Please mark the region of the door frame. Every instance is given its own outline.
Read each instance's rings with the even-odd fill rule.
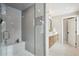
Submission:
[[[68,32],[67,34],[68,28],[68,21],[67,20],[74,18],[75,18],[76,23],[75,26],[75,30],[76,28],[75,33],[76,37],[75,35],[76,39],[75,37],[75,48],[77,48],[77,17],[75,15],[74,17],[70,17],[66,18],[63,19],[63,39],[64,44],[67,44],[68,38]],[[64,30],[64,27],[66,28],[66,33],[64,32],[65,28]],[[66,22],[65,26],[64,24],[64,20]],[[66,36],[64,35],[66,34]]]

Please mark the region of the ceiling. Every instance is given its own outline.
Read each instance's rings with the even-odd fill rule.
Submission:
[[[29,7],[33,5],[33,3],[5,3],[8,5],[12,7],[16,8],[20,10],[24,10]]]
[[[49,3],[45,4],[47,5],[46,9],[47,7],[47,12],[50,14],[52,14],[52,16],[55,16],[67,14],[74,12],[79,11],[79,3]]]
[[[50,15],[51,13],[53,17],[54,16],[66,14],[71,13],[77,11],[79,11],[79,3],[46,3],[46,7],[48,9],[46,9],[48,13],[49,11]],[[12,7],[16,8],[20,10],[24,10],[29,7],[33,5],[35,3],[8,3],[6,4]]]

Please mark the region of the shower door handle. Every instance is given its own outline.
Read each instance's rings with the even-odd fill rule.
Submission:
[[[3,38],[4,40],[8,40],[10,37],[10,33],[8,31],[4,31],[3,34]]]

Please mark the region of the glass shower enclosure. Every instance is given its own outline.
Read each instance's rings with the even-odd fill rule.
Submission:
[[[0,4],[0,56],[4,56],[7,55],[7,51],[6,40],[10,37],[8,36],[9,34],[6,29],[6,8],[4,4]]]
[[[43,3],[36,3],[38,4],[34,4],[34,21],[33,19],[34,23],[34,43],[31,45],[34,45],[33,49],[34,47],[34,55],[37,56],[45,56],[45,4]],[[15,51],[10,51],[10,47],[8,52],[7,48],[8,50],[8,48],[7,45],[8,47],[7,42],[8,38],[9,39],[11,34],[9,32],[7,29],[8,28],[7,25],[7,16],[6,9],[6,5],[2,4],[0,4],[0,56],[7,56],[8,54],[8,53],[12,52],[12,53]],[[29,41],[30,44],[32,41]],[[14,48],[13,46],[12,49]],[[15,52],[17,52],[16,50]],[[21,52],[20,50],[19,52]],[[25,41],[25,43],[26,43],[26,42]],[[20,48],[20,45],[19,46]],[[29,46],[30,46],[30,45],[29,44]],[[28,49],[29,49],[29,48],[28,47]],[[29,52],[30,52],[30,51],[29,50]]]

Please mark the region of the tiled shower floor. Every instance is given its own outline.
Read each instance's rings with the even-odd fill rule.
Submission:
[[[25,44],[26,43],[22,42],[17,44],[6,46],[2,46],[0,49],[0,57],[1,55],[4,56],[32,56],[34,55],[25,49]]]

